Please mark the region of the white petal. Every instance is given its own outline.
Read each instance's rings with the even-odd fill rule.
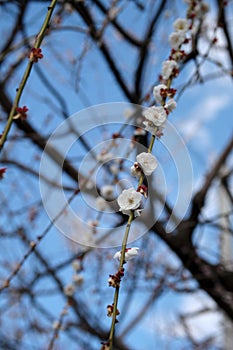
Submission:
[[[119,251],[115,253],[113,257],[115,259],[116,259],[120,260],[121,256],[121,251]]]
[[[141,167],[143,171],[143,173],[147,176],[151,175],[152,173],[156,168],[158,164],[156,158],[150,153],[142,152],[141,154],[137,155],[136,160],[137,158],[137,161]]]

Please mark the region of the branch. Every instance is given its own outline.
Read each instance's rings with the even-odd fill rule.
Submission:
[[[10,113],[8,120],[2,135],[0,139],[0,153],[3,148],[7,138],[8,134],[10,131],[16,110],[17,107],[20,101],[21,96],[23,92],[30,75],[33,66],[35,62],[33,60],[29,59],[29,60],[22,78],[18,88],[17,89],[16,97],[15,97]],[[57,0],[53,0],[48,8],[48,9],[46,17],[38,34],[35,43],[34,48],[36,49],[40,48],[40,46],[46,34],[46,30],[48,29],[49,22],[56,4]]]
[[[220,169],[227,159],[231,152],[233,148],[233,135],[232,137],[226,146],[219,158],[218,158],[211,171],[207,174],[205,182],[201,189],[197,192],[193,199],[192,204],[191,214],[188,220],[192,222],[196,222],[199,215],[205,203],[206,195],[213,181],[216,177],[218,174]],[[193,228],[190,228],[191,230],[189,234],[191,235],[193,231]]]
[[[84,4],[71,0],[70,2],[74,8],[81,16],[89,28],[89,32],[91,37],[99,46],[99,48],[103,55],[110,69],[114,75],[118,83],[126,97],[128,98],[130,102],[134,103],[138,103],[138,99],[129,89],[116,65],[116,64],[108,48],[103,39],[103,38],[99,37],[98,32],[96,28],[95,23],[88,8]]]
[[[144,39],[142,43],[140,52],[139,53],[139,61],[135,76],[135,93],[137,96],[141,96],[141,83],[143,75],[144,69],[148,55],[148,49],[157,23],[161,16],[161,14],[167,2],[167,0],[162,0],[159,7],[156,12],[152,19],[147,31],[146,32],[144,36]]]
[[[20,11],[17,18],[15,22],[15,25],[12,30],[4,46],[1,51],[0,58],[1,56],[0,63],[1,63],[6,54],[15,38],[19,30],[21,29],[24,18],[24,16],[26,12],[26,8],[28,4],[28,0],[27,1],[23,1],[20,5],[19,3]]]
[[[218,25],[222,28],[225,35],[229,57],[231,61],[232,71],[233,73],[233,48],[232,37],[230,33],[229,34],[229,29],[227,23],[226,17],[227,5],[223,5],[225,1],[221,0],[217,0],[217,4],[219,8],[219,12]],[[233,78],[233,75],[232,76]]]
[[[151,230],[159,236],[169,247],[177,256],[182,262],[185,268],[190,271],[190,272],[194,278],[198,283],[201,289],[207,292],[207,293],[228,316],[233,321],[233,304],[231,303],[233,290],[229,291],[229,282],[226,289],[225,284],[225,280],[223,284],[224,275],[218,265],[213,265],[198,256],[196,251],[191,242],[184,244],[180,242],[179,238],[175,235],[167,234],[164,228],[160,222],[156,222],[156,223]],[[185,232],[183,232],[182,235],[183,236]],[[224,276],[227,278],[228,276]]]
[[[140,48],[142,45],[142,41],[136,38],[127,31],[121,26],[120,25],[116,20],[117,19],[113,19],[111,22],[112,24],[119,32],[125,39],[133,45]],[[107,15],[108,11],[106,7],[98,0],[94,0],[94,2],[99,8],[102,12],[103,13]]]

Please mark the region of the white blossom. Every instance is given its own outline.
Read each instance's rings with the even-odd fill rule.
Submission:
[[[104,185],[100,190],[102,197],[104,197],[104,199],[109,200],[113,200],[115,197],[115,190],[114,186],[110,185]]]
[[[65,3],[64,6],[64,11],[69,12],[67,13],[72,13],[73,11],[73,6],[72,8],[71,4]]]
[[[84,279],[84,277],[80,274],[74,274],[72,277],[72,279],[75,285],[81,285],[83,283]]]
[[[204,2],[203,1],[200,5],[201,8],[200,8],[202,15],[204,13],[205,14],[209,12],[210,11],[210,7],[208,3]]]
[[[201,3],[197,3],[194,9],[194,11],[196,15],[198,18],[202,18],[204,17],[206,13],[208,13],[210,9],[208,3],[202,2]]]
[[[189,30],[189,24],[187,20],[187,19],[182,18],[178,18],[173,24],[173,26],[176,32],[180,32],[185,33]]]
[[[158,84],[160,85],[154,86],[153,90],[153,94],[157,103],[161,104],[163,100],[163,97],[161,95],[161,90],[164,89],[162,90],[167,90],[167,86],[163,84]]]
[[[99,221],[97,220],[89,220],[88,219],[87,224],[92,227],[97,227],[99,225]]]
[[[110,167],[110,169],[113,175],[117,175],[119,171],[119,167],[115,164],[112,164]]]
[[[119,196],[117,200],[118,204],[120,208],[120,211],[127,215],[130,215],[131,210],[137,209],[140,205],[142,200],[142,194],[138,192],[133,188],[128,188],[130,189],[123,190],[123,191]]]
[[[71,262],[73,263],[71,263],[74,270],[77,271],[81,270],[81,261],[78,259],[76,259]]]
[[[109,207],[107,203],[104,198],[100,197],[98,197],[95,202],[96,209],[100,211],[103,211],[109,209]]]
[[[172,60],[167,60],[163,62],[162,69],[162,73],[163,79],[167,80],[168,79],[169,79],[175,68],[178,68],[178,65],[176,61]]]
[[[142,169],[144,174],[147,176],[151,175],[156,168],[158,164],[156,158],[150,153],[143,152],[138,155],[137,155],[136,159]]]
[[[138,253],[139,248],[137,247],[133,247],[131,248],[126,248],[125,253],[125,259],[124,257],[125,262],[126,262],[132,259],[139,254]],[[118,259],[120,262],[121,256],[121,251],[119,251],[115,253],[113,257],[114,259]]]
[[[148,121],[144,121],[143,123],[145,126],[145,130],[151,133],[151,134],[156,136],[159,137],[162,135],[163,135],[163,129],[165,128],[166,124],[167,123],[165,123],[160,126],[155,128],[154,124],[152,122]]]
[[[59,329],[61,325],[59,321],[57,320],[54,321],[52,326],[54,330],[55,330]]]
[[[204,17],[207,12],[209,12],[210,8],[208,3],[204,2],[200,1],[202,2],[196,2],[195,5],[192,10],[194,14],[195,14],[197,18],[201,18]],[[185,3],[189,5],[191,5],[192,1],[193,0],[184,0]]]
[[[109,161],[113,159],[113,154],[110,153],[105,150],[102,150],[104,151],[100,151],[102,152],[96,156],[98,157],[96,157],[99,162],[103,162],[104,163]]]
[[[176,109],[177,104],[175,100],[173,99],[169,99],[164,107],[169,113]]]
[[[135,162],[133,166],[131,168],[131,175],[135,177],[139,178],[142,172],[140,166],[139,168],[139,164]]]
[[[179,48],[183,43],[185,39],[185,34],[182,32],[174,32],[169,35],[169,43],[172,49],[176,50],[180,49]]]
[[[69,284],[65,286],[63,290],[64,290],[64,294],[67,296],[69,296],[69,297],[73,295],[75,291],[75,288],[73,284]]]
[[[154,125],[155,126],[160,126],[165,123],[167,116],[166,112],[163,107],[156,107],[154,106],[147,109],[147,110],[143,112],[143,114],[147,120],[148,121],[152,122]]]
[[[137,136],[144,136],[146,133],[144,129],[140,128],[136,128],[134,132],[134,135]]]
[[[155,130],[155,125],[150,121],[144,121],[143,123],[145,127],[145,130],[149,132],[153,135],[155,135],[157,131],[157,127]]]
[[[90,190],[94,188],[94,182],[91,180],[89,180],[87,181],[85,187],[86,185],[86,189]]]
[[[94,234],[98,233],[97,232],[97,229],[99,225],[99,221],[97,220],[88,220],[87,223],[91,228],[91,232]]]
[[[135,111],[129,108],[126,108],[124,112],[124,117],[128,119],[132,117],[134,115]]]

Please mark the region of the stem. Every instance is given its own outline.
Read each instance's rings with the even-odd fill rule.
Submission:
[[[113,343],[114,335],[116,320],[117,309],[119,294],[120,289],[120,285],[115,288],[114,299],[113,311],[112,318],[112,322],[109,337],[109,349],[112,350],[113,348]],[[121,257],[119,266],[118,271],[122,269],[125,262],[125,253],[131,224],[134,218],[134,213],[132,210],[127,223],[127,224],[121,248]],[[148,153],[151,153],[154,145],[155,139],[155,135],[152,135],[148,149]],[[142,185],[145,175],[142,173],[139,179],[138,186],[138,187]]]
[[[116,317],[118,301],[120,286],[118,286],[115,288],[114,299],[114,304],[113,309],[112,322],[109,337],[109,349],[112,350],[113,348],[114,330],[115,332]],[[127,225],[125,231],[124,238],[122,243],[121,256],[120,262],[118,270],[119,271],[122,269],[125,262],[125,255],[126,247],[130,230],[131,224],[134,218],[134,214],[132,210],[131,213],[128,219]]]
[[[155,139],[155,135],[152,135],[151,138],[150,143],[148,149],[148,153],[152,153],[152,150],[154,145]],[[157,126],[155,129],[155,134],[157,130]]]
[[[3,148],[12,125],[13,119],[22,94],[31,72],[32,67],[35,62],[29,60],[22,78],[18,88],[15,90],[17,91],[11,110],[4,130],[2,135],[0,139],[0,153]],[[48,8],[47,14],[45,19],[37,36],[36,39],[34,47],[39,48],[44,38],[49,25],[49,22],[51,18],[54,9],[57,2],[57,0],[52,0],[50,5]]]

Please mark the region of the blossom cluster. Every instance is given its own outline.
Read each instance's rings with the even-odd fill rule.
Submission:
[[[72,261],[72,266],[74,270],[74,273],[72,277],[72,283],[67,284],[64,288],[64,294],[68,297],[72,297],[74,294],[78,286],[82,285],[84,281],[83,275],[80,272],[82,268],[81,261],[77,259],[76,259]]]
[[[174,23],[173,26],[175,31],[169,35],[169,42],[172,49],[175,50],[179,50],[182,44],[186,43],[187,42],[186,37],[186,33],[188,32],[189,28],[189,23],[187,19],[178,18]]]
[[[174,32],[169,35],[169,42],[171,50],[168,58],[163,62],[162,67],[159,84],[153,87],[153,93],[155,104],[144,111],[143,114],[144,119],[142,123],[144,128],[137,128],[134,134],[134,138],[144,136],[146,131],[152,134],[151,143],[147,152],[142,152],[136,156],[136,161],[131,168],[131,175],[139,179],[138,189],[132,188],[124,189],[117,199],[119,209],[122,213],[130,216],[129,223],[132,218],[140,215],[143,208],[143,199],[147,197],[148,188],[143,182],[145,176],[151,176],[157,167],[158,163],[157,159],[152,153],[154,139],[162,136],[169,114],[175,110],[177,106],[175,99],[176,90],[171,86],[173,79],[177,77],[179,73],[179,63],[186,58],[186,53],[183,47],[189,43],[190,39],[188,35],[189,31],[193,30],[195,19],[201,20],[209,9],[207,4],[202,1],[184,0],[188,5],[188,9],[186,18],[178,18],[173,24]],[[123,264],[134,258],[138,255],[139,247],[125,248],[115,253],[113,257],[121,262],[118,270],[114,275],[110,275],[108,280],[109,286],[117,289],[116,294],[119,290],[120,284],[124,274]],[[116,304],[107,305],[108,315],[111,317],[115,309],[115,315],[119,314]],[[112,189],[106,187],[106,191],[101,191],[102,196],[107,199],[108,195],[112,196]],[[110,342],[102,343],[102,350],[108,350],[110,347]],[[124,255],[122,260],[122,253]]]
[[[189,16],[186,18],[178,18],[173,24],[174,32],[169,36],[169,40],[171,51],[169,58],[162,63],[162,70],[160,78],[160,83],[153,88],[153,94],[155,101],[155,105],[148,108],[143,112],[144,122],[143,120],[144,130],[149,132],[155,137],[160,137],[163,133],[163,129],[165,128],[167,119],[169,114],[176,109],[177,104],[174,98],[176,91],[171,85],[173,79],[177,77],[179,73],[179,63],[185,56],[185,51],[181,49],[183,45],[189,42],[187,35],[187,33],[190,29]],[[140,215],[143,207],[142,203],[143,199],[147,197],[147,188],[143,183],[144,176],[151,176],[158,165],[156,157],[152,154],[150,149],[150,152],[142,152],[136,156],[136,161],[131,168],[131,174],[140,179],[139,184],[137,189],[131,188],[123,190],[116,200],[122,213],[130,216],[133,212],[134,217]],[[124,263],[138,254],[138,248],[126,248],[124,259]],[[110,275],[109,285],[116,287],[120,284],[120,279],[118,275]],[[189,8],[195,9],[194,2],[195,1],[189,0]],[[121,262],[121,251],[115,254],[113,258],[118,258]],[[106,193],[111,193],[111,190],[107,189]],[[105,191],[102,192],[103,197],[107,197],[103,195]]]
[[[150,132],[153,135],[160,137],[163,133],[163,129],[165,128],[168,115],[173,111],[174,111],[177,105],[173,97],[175,96],[176,90],[167,86],[165,83],[177,76],[179,71],[177,62],[172,59],[163,62],[162,79],[164,83],[157,85],[153,88],[153,94],[157,105],[151,107],[147,109],[143,112],[143,116],[145,117],[145,121],[143,123],[146,131]]]
[[[165,128],[167,119],[169,114],[176,109],[177,104],[174,98],[176,90],[170,86],[174,78],[176,78],[179,73],[179,62],[186,56],[185,51],[181,49],[183,44],[190,42],[187,36],[187,32],[190,30],[189,17],[188,15],[187,18],[178,18],[173,24],[174,32],[169,36],[169,40],[171,51],[169,58],[162,63],[162,70],[160,78],[160,83],[153,88],[153,94],[155,101],[155,105],[146,109],[143,113],[144,120],[143,123],[145,131],[149,132],[155,137],[160,137],[163,133],[163,129]],[[157,158],[151,152],[142,152],[136,156],[136,161],[131,168],[131,174],[140,179],[138,189],[131,188],[123,190],[116,200],[122,213],[130,216],[133,213],[135,217],[141,214],[143,206],[142,204],[143,198],[147,198],[147,187],[140,181],[146,176],[150,176],[158,166]],[[134,247],[132,248],[126,248],[123,263],[125,263],[136,256],[139,248]],[[120,285],[121,278],[122,276],[120,271],[115,275],[109,275],[109,285],[115,287]],[[114,257],[121,261],[121,250],[115,254]],[[190,0],[189,3],[189,8],[195,9],[194,1]],[[111,192],[111,190],[107,189],[106,193]],[[105,191],[102,191],[102,196],[107,197],[103,195]]]
[[[184,0],[185,3],[189,6],[187,12],[187,17],[190,19],[196,18],[199,19],[203,18],[207,12],[209,12],[209,4],[203,1],[189,0]]]

